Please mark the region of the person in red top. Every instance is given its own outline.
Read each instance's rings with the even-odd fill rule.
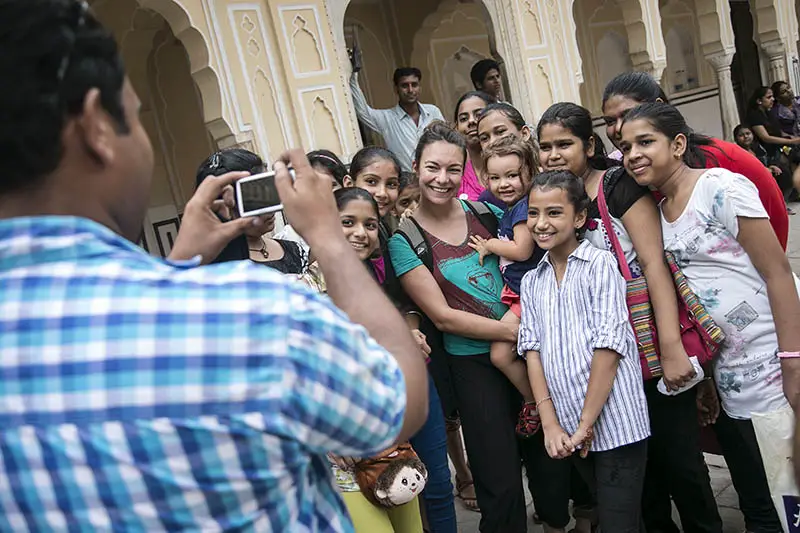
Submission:
[[[789,221],[784,197],[775,179],[767,168],[753,155],[735,144],[712,138],[713,144],[702,148],[708,156],[704,164],[705,168],[720,167],[742,175],[749,179],[756,187],[771,224],[784,251],[788,245]],[[666,95],[653,77],[643,72],[628,72],[619,75],[610,81],[604,90],[602,110],[608,137],[616,146],[619,140],[622,120],[629,110],[643,103],[661,101],[669,104]]]

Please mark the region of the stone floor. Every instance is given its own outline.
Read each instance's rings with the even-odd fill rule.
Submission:
[[[724,533],[744,533],[744,524],[742,516],[738,508],[738,501],[736,493],[732,485],[727,467],[723,458],[718,456],[708,455],[706,457],[709,468],[712,485],[724,524]],[[799,214],[790,218],[791,227],[789,244],[787,252],[793,271],[800,275],[800,204],[792,204],[793,209]],[[467,510],[460,501],[456,499],[456,506],[460,533],[477,533],[480,518],[479,514]],[[529,533],[539,533],[543,531],[541,526],[534,524],[533,520],[529,519]],[[526,491],[529,515],[534,514],[530,496]],[[676,515],[675,521],[680,523]]]

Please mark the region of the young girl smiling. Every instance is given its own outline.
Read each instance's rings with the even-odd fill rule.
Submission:
[[[714,375],[723,410],[714,426],[736,486],[746,488],[746,493],[739,493],[748,528],[754,531],[780,531],[750,418],[753,412],[771,412],[797,402],[800,389],[800,304],[797,294],[797,284],[754,185],[744,177],[721,168],[693,169],[685,163],[712,140],[692,133],[679,111],[666,103],[643,104],[630,111],[622,123],[620,147],[623,151],[626,168],[638,183],[658,189],[665,197],[660,206],[664,248],[675,255],[690,285],[728,339],[715,363]]]
[[[547,450],[552,457],[566,458],[578,451],[581,460],[575,457],[575,465],[596,493],[600,529],[617,533],[639,533],[641,518],[641,497],[647,457],[647,439],[650,431],[637,347],[625,302],[625,284],[613,255],[577,238],[587,219],[588,200],[580,178],[568,171],[551,171],[535,176],[529,197],[528,226],[537,244],[548,252],[538,266],[523,277],[521,292],[522,315],[518,347],[519,353],[527,357],[529,378],[541,416]]]

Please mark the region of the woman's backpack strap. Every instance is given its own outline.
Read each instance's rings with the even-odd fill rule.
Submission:
[[[433,259],[431,249],[422,229],[412,216],[408,216],[401,221],[396,232],[402,235],[406,240],[411,248],[429,271],[433,272]]]

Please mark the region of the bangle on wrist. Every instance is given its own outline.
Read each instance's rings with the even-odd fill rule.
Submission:
[[[538,409],[540,405],[548,401],[552,401],[552,400],[551,396],[548,396],[544,398],[543,399],[536,402],[535,407]]]
[[[800,352],[778,352],[778,355],[777,353],[779,359],[791,359],[800,358]]]

